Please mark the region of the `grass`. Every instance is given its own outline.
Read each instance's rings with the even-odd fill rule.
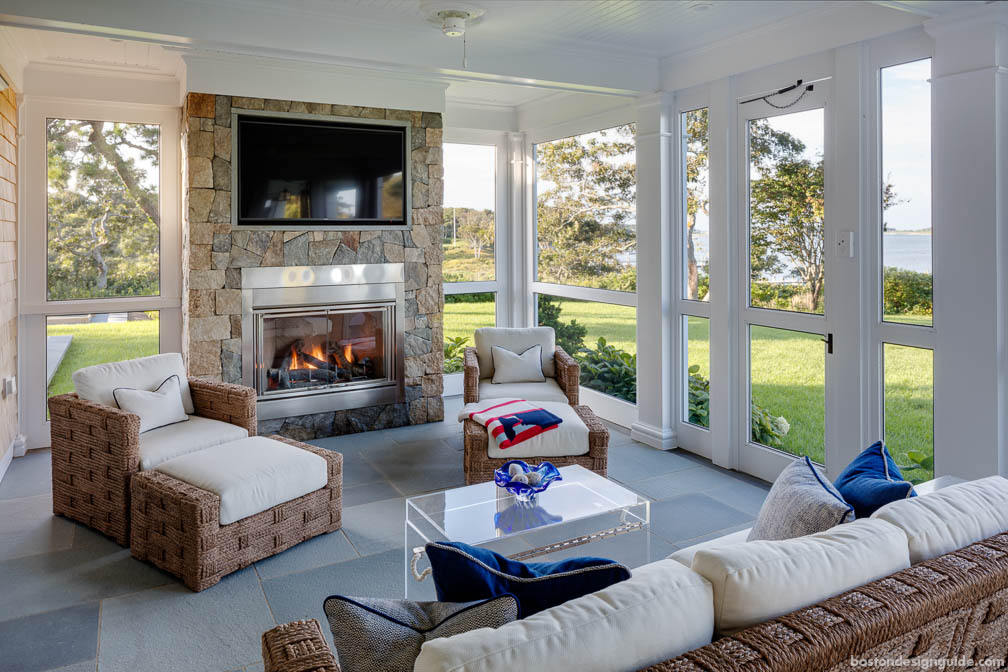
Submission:
[[[140,320],[124,322],[48,325],[47,336],[71,334],[73,339],[48,388],[47,397],[72,392],[74,388],[70,375],[76,370],[91,365],[151,355],[159,353],[159,320]]]
[[[443,271],[444,282],[491,281],[495,279],[494,247],[490,245],[483,248],[480,259],[475,257],[471,246],[460,240],[453,244],[447,243],[443,245],[444,254]]]

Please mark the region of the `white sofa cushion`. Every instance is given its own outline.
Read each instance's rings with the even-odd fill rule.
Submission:
[[[172,375],[178,375],[183,405],[186,414],[194,414],[194,408],[189,387],[185,366],[179,353],[166,353],[135,359],[96,365],[79,369],[72,374],[72,380],[77,394],[83,399],[113,407],[117,406],[113,393],[113,389],[126,387],[147,390],[153,390]]]
[[[156,428],[188,420],[181,398],[179,376],[173,375],[166,379],[153,391],[123,387],[113,390],[113,395],[119,408],[137,415],[140,420],[140,434]]]
[[[545,382],[533,383],[508,383],[496,384],[488,380],[480,380],[478,389],[480,401],[499,398],[514,398],[540,402],[548,402],[553,401],[569,403],[567,396],[554,378],[546,378]]]
[[[711,585],[703,578],[672,560],[663,560],[635,569],[630,579],[495,629],[484,628],[445,638],[430,640],[424,644],[414,666],[414,672],[514,672],[518,670],[576,670],[580,672],[616,672],[638,670],[711,642],[713,622]]]
[[[747,528],[742,530],[696,544],[679,550],[669,555],[667,559],[672,559],[677,561],[687,567],[691,567],[695,556],[698,551],[705,549],[722,548],[742,543],[746,543],[751,528]]]
[[[999,476],[985,478],[946,487],[927,495],[890,503],[874,512],[872,518],[889,522],[904,531],[908,539],[911,562],[915,564],[959,549],[1008,529],[1008,479]]]
[[[248,437],[247,429],[232,424],[199,416],[191,415],[187,421],[154,429],[140,435],[140,470],[153,469],[163,462],[208,447]]]
[[[494,363],[494,374],[492,380],[493,384],[535,382],[544,382],[545,378],[542,371],[542,347],[537,344],[520,353],[513,352],[499,346],[493,346],[491,350]]]
[[[754,541],[718,548],[697,550],[691,568],[713,584],[715,631],[728,634],[807,606],[906,568],[910,566],[906,536],[901,529],[880,520],[864,519],[836,526],[829,530],[798,538],[774,541]]]
[[[321,456],[291,445],[263,437],[249,437],[186,454],[158,465],[156,470],[199,488],[215,493],[220,496],[220,524],[226,525],[261,512],[324,487],[328,481],[327,462]]]
[[[492,379],[495,372],[492,355],[492,347],[497,346],[516,353],[522,353],[534,345],[542,345],[542,372],[546,378],[555,378],[554,356],[555,352],[555,341],[554,330],[550,327],[518,328],[499,328],[487,327],[475,330],[474,338],[481,379]]]

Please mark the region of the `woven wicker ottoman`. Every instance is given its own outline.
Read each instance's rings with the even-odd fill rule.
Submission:
[[[274,435],[270,439],[311,452],[326,459],[327,483],[317,490],[228,524],[220,524],[221,498],[216,494],[155,470],[139,472],[131,479],[131,550],[133,557],[150,563],[180,578],[192,591],[201,591],[219,582],[221,578],[266,557],[277,554],[310,538],[337,530],[341,525],[342,454]]]
[[[586,405],[578,405],[573,408],[589,430],[589,448],[587,453],[581,455],[560,457],[521,457],[525,462],[536,463],[546,460],[559,467],[573,465],[580,465],[602,476],[607,476],[609,432],[600,419]],[[510,459],[510,457],[492,458],[488,457],[488,435],[485,427],[474,421],[466,419],[463,424],[464,470],[467,485],[494,480],[494,471]]]

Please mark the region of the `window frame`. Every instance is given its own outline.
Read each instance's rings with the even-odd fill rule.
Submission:
[[[23,187],[19,216],[18,254],[19,258],[19,375],[22,382],[19,402],[21,422],[29,447],[49,446],[49,424],[45,413],[47,386],[45,382],[47,318],[51,316],[159,310],[160,352],[181,352],[182,313],[182,241],[180,111],[179,107],[97,102],[63,98],[26,96],[23,105],[23,144],[20,153],[19,182]],[[123,123],[156,124],[160,126],[159,187],[160,227],[159,294],[153,296],[83,299],[51,301],[47,295],[48,213],[46,163],[46,125],[49,118],[80,119],[98,119]]]
[[[538,325],[537,294],[545,294],[560,298],[575,299],[637,308],[637,293],[543,282],[538,280],[538,237],[535,145],[543,143],[612,128],[625,124],[636,123],[635,110],[621,107],[603,113],[527,132],[525,145],[527,198],[526,205],[527,238],[524,250],[527,261],[526,268],[526,282],[532,299],[528,305],[529,325]],[[591,405],[600,416],[611,420],[622,426],[629,427],[637,421],[637,405],[582,386],[580,390],[582,402]]]
[[[495,178],[494,281],[442,282],[443,295],[482,293],[493,293],[495,297],[495,326],[508,326],[509,281],[501,276],[509,272],[511,255],[511,242],[508,236],[509,206],[509,150],[506,133],[473,129],[458,129],[444,128],[442,143],[490,146],[495,147]],[[462,394],[464,373],[444,373],[444,396]]]

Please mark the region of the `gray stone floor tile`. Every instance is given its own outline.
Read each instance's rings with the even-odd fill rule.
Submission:
[[[301,572],[318,567],[359,557],[341,529],[331,533],[319,536],[304,542],[279,554],[266,558],[255,563],[258,574],[263,579]]]
[[[651,507],[651,516],[653,533],[665,541],[676,543],[747,522],[752,520],[752,516],[729,506],[704,494],[692,493],[653,503]]]
[[[3,515],[0,515],[0,560],[55,552],[67,549],[72,545],[75,525],[67,519],[52,515],[52,494],[44,493],[39,495],[3,500]]]
[[[0,483],[0,500],[26,497],[49,493],[51,489],[51,455],[48,449],[31,451],[19,458],[13,460],[4,478]]]
[[[31,616],[0,622],[0,667],[7,672],[38,672],[89,661],[93,667],[97,651],[99,616],[99,602],[93,602]]]
[[[345,508],[342,513],[343,531],[357,552],[362,556],[378,553],[389,549],[402,547],[404,543],[405,498],[398,498],[391,500],[385,500],[357,506]]]
[[[630,483],[681,470],[695,467],[696,463],[687,457],[686,453],[680,450],[662,451],[636,442],[623,445],[614,445],[609,448],[608,476],[623,483]]]
[[[343,467],[343,487],[345,488],[359,485],[379,482],[384,480],[384,476],[358,453],[344,454]]]
[[[399,444],[369,451],[365,458],[376,468],[401,492],[407,496],[465,485],[462,461],[463,455],[461,450],[456,450],[440,439],[428,439],[405,444]]]
[[[254,569],[247,568],[224,578],[219,584],[196,594],[178,583],[107,600],[102,603],[101,638],[98,658],[100,672],[174,672],[178,670],[217,670],[236,669],[261,660],[260,638],[262,633],[276,625]]]
[[[131,557],[129,549],[123,548],[109,539],[90,533],[82,546],[59,552],[13,559],[0,562],[0,593],[3,597],[3,614],[7,619],[36,614],[77,604],[128,593],[177,582],[175,578]]]
[[[707,491],[708,495],[735,508],[750,514],[754,517],[757,516],[769,491],[770,485],[739,479],[729,487],[718,488]]]
[[[652,500],[659,501],[687,493],[719,490],[729,490],[738,486],[739,482],[734,476],[727,472],[723,473],[708,467],[696,466],[690,468],[677,471],[652,478],[633,482],[631,487]]]
[[[712,531],[694,538],[682,540],[674,544],[680,549],[685,548],[731,534],[743,530],[751,528],[753,521],[746,521],[746,522],[734,525],[720,530]]]
[[[97,668],[97,659],[85,661],[53,670],[49,672],[96,672]]]
[[[378,481],[380,482],[371,483],[349,487],[344,487],[342,491],[342,501],[343,507],[347,508],[372,502],[401,497],[403,495],[386,481]]]

